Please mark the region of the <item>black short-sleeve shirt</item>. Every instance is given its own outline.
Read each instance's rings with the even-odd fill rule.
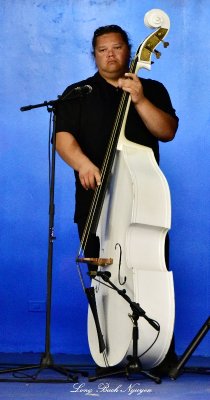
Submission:
[[[110,84],[97,73],[94,76],[70,86],[64,92],[66,101],[59,104],[56,111],[56,132],[62,131],[69,132],[75,137],[85,154],[100,168],[102,164],[115,119],[122,94],[122,90],[117,88]],[[125,134],[126,138],[136,143],[150,147],[154,152],[157,162],[159,162],[159,149],[158,140],[149,132],[136,111],[132,103],[131,103],[128,114],[125,130]],[[154,80],[140,78],[142,83],[145,96],[155,105],[159,108],[177,118],[168,93],[164,86],[159,82]],[[87,191],[82,187],[79,181],[77,172],[75,172],[76,182],[76,193],[75,222],[86,217],[88,213],[92,198],[93,193],[91,190]],[[68,101],[68,94],[76,86],[90,85],[93,89],[89,94],[72,99]]]

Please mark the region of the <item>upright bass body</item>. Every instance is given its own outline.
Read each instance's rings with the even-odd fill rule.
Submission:
[[[95,224],[100,241],[100,259],[112,259],[111,265],[103,267],[99,265],[99,273],[108,271],[111,275],[110,281],[120,290],[124,290],[130,301],[139,304],[144,313],[138,320],[138,347],[137,352],[143,368],[149,369],[159,364],[164,358],[169,348],[173,334],[174,322],[174,293],[172,272],[167,271],[165,260],[165,238],[171,223],[171,208],[168,184],[155,159],[153,152],[150,148],[128,141],[124,135],[126,121],[131,99],[127,94],[123,94],[118,113],[102,168],[102,179],[105,183],[96,190],[87,221],[94,221],[95,212],[100,208],[99,223]],[[97,365],[102,367],[113,366],[125,362],[127,355],[132,355],[133,339],[133,325],[131,304],[109,285],[105,285],[102,277],[97,277],[91,282],[96,304],[95,313],[89,306],[88,317],[88,337],[91,354]],[[168,31],[170,23],[167,15],[160,10],[152,10],[145,15],[145,24],[150,27],[158,28],[155,33],[146,38],[138,50],[129,70],[135,74],[140,67],[150,69],[151,61],[151,55],[158,43],[162,42]],[[83,235],[81,248],[87,241],[91,223],[87,223]],[[157,322],[160,327],[159,332],[148,322],[148,318]],[[99,345],[102,336],[104,345]],[[96,324],[96,310],[99,319]],[[100,197],[100,191],[106,195]],[[103,197],[103,202],[97,200]],[[159,58],[160,53],[155,51]]]
[[[124,138],[121,142],[121,147],[117,152],[103,208],[97,233],[100,238],[100,257],[111,257],[113,261],[112,265],[102,269],[111,272],[111,281],[118,287],[125,290],[131,300],[139,304],[148,317],[158,322],[160,326],[158,339],[156,330],[141,316],[138,323],[139,330],[138,351],[139,356],[144,353],[140,360],[144,368],[150,368],[159,364],[164,358],[170,345],[174,326],[174,293],[172,272],[167,271],[165,263],[164,248],[166,234],[170,227],[171,215],[170,195],[167,182],[157,164],[152,149],[128,141]],[[133,324],[129,316],[132,312],[129,304],[117,292],[94,280],[93,282],[99,319],[106,347],[106,358],[110,367],[123,362],[128,354],[132,354],[132,334]],[[97,334],[91,310],[88,314],[88,337],[91,354],[97,365],[103,367],[107,366],[103,354],[99,351]],[[121,264],[119,272],[120,255],[121,257]]]

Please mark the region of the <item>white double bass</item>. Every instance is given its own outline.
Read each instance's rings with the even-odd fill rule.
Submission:
[[[171,204],[168,184],[155,159],[153,152],[150,148],[133,143],[126,139],[124,135],[126,120],[130,104],[130,97],[127,93],[123,93],[101,172],[102,185],[96,189],[83,235],[77,261],[94,261],[89,259],[81,258],[81,252],[87,242],[89,233],[93,230],[93,226],[97,227],[97,235],[100,240],[100,258],[94,262],[99,265],[97,276],[92,281],[92,286],[91,290],[94,297],[96,316],[93,312],[93,307],[89,307],[88,316],[88,338],[91,355],[98,366],[102,367],[115,366],[126,361],[128,355],[132,354],[133,348],[133,324],[130,304],[115,290],[98,275],[108,273],[111,282],[144,310],[146,315],[159,326],[159,332],[143,317],[138,318],[138,327],[139,335],[137,352],[143,369],[150,369],[161,363],[169,348],[173,333],[175,312],[173,278],[172,273],[167,270],[165,262],[165,238],[171,224]],[[167,46],[163,40],[169,31],[170,23],[168,16],[162,10],[154,9],[145,14],[144,22],[149,27],[155,29],[151,35],[147,37],[139,47],[130,67],[130,72],[137,73],[140,68],[151,69],[152,52],[159,58],[160,53],[155,48],[161,42]]]

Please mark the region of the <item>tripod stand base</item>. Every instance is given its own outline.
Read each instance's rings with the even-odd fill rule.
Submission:
[[[98,367],[96,370],[96,375],[88,378],[89,382],[92,382],[103,378],[120,375],[124,375],[129,379],[137,379],[136,375],[137,376],[141,375],[150,379],[154,381],[156,383],[160,385],[161,381],[160,377],[154,375],[148,371],[145,371],[141,369],[141,367],[138,362],[136,363],[129,362],[127,366],[120,368],[112,367],[102,368]]]
[[[51,354],[45,353],[42,357],[40,363],[36,364],[20,365],[16,367],[6,368],[0,369],[0,375],[7,374],[12,374],[12,377],[0,377],[0,382],[22,382],[43,383],[47,383],[51,382],[58,383],[67,383],[78,382],[78,376],[75,374],[81,374],[84,376],[88,376],[88,373],[85,371],[81,371],[77,369],[71,369],[66,365],[58,365],[54,363]],[[54,372],[59,373],[60,377],[56,378]],[[45,371],[51,371],[50,374],[45,373]],[[44,377],[39,377],[41,375]],[[31,373],[28,372],[31,371]]]

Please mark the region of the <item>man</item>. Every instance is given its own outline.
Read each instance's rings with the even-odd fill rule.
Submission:
[[[159,162],[159,154],[158,141],[169,141],[174,138],[178,124],[178,119],[172,106],[169,95],[163,85],[156,81],[148,79],[140,79],[134,74],[128,72],[131,46],[126,32],[117,25],[110,25],[96,29],[92,41],[93,53],[98,71],[94,76],[70,86],[65,90],[64,95],[68,100],[68,93],[75,87],[88,85],[92,87],[91,94],[61,103],[58,107],[57,112],[56,137],[56,147],[57,151],[64,161],[75,170],[76,182],[76,204],[74,220],[78,225],[79,233],[81,237],[95,188],[101,183],[100,170],[114,122],[121,96],[123,91],[129,93],[131,97],[131,102],[124,135],[131,141],[150,147],[154,152],[157,162]],[[99,246],[97,239],[94,235],[89,240],[86,250],[86,257],[97,257]]]
[[[93,191],[100,182],[100,170],[114,121],[120,99],[123,90],[130,93],[132,101],[126,126],[126,137],[135,142],[152,148],[158,163],[159,160],[158,140],[168,141],[173,139],[177,130],[178,120],[176,116],[166,89],[158,82],[139,78],[135,75],[127,72],[130,58],[130,51],[131,47],[126,32],[116,25],[112,25],[99,28],[95,31],[92,42],[93,48],[93,53],[98,71],[94,76],[71,86],[67,88],[64,94],[70,92],[71,88],[89,84],[92,88],[92,92],[88,95],[70,102],[66,101],[57,110],[56,143],[56,149],[65,162],[75,170],[76,182],[76,206],[74,219],[78,226],[81,235],[91,202]]]

